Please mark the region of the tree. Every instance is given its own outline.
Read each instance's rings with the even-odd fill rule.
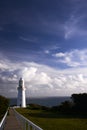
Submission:
[[[72,94],[72,97],[71,97],[74,103],[74,109],[77,111],[82,113],[87,111],[87,93],[81,93],[83,94],[79,93],[81,94]]]
[[[73,104],[73,103],[69,101],[64,101],[64,103],[63,101],[59,107],[59,111],[63,112],[64,113],[68,113],[66,114],[71,113],[72,108]]]

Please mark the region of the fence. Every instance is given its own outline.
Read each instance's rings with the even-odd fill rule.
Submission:
[[[32,122],[20,114],[14,109],[15,115],[18,120],[18,121],[21,126],[23,130],[43,130],[43,129],[36,125]]]
[[[0,130],[3,130],[4,128],[5,123],[8,111],[8,109],[0,123]]]

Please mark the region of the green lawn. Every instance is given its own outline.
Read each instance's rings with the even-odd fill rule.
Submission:
[[[68,116],[67,117],[62,115],[62,117],[60,114],[56,113],[48,112],[41,110],[32,110],[20,108],[17,108],[16,110],[26,117],[33,122],[45,130],[87,130],[87,118],[80,118]]]

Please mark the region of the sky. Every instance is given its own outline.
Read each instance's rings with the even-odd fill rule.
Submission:
[[[0,95],[8,97],[17,97],[17,90],[18,84],[20,77],[24,78],[26,90],[26,97],[39,97],[66,96],[70,96],[74,93],[87,93],[87,0],[7,0],[0,0]]]

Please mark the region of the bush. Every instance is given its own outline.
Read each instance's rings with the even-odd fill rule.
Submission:
[[[74,103],[74,108],[73,106],[74,111],[76,111],[82,113],[87,113],[87,93],[84,93],[80,94],[72,94],[72,97],[71,97]]]
[[[28,107],[29,109],[36,110],[48,110],[49,108],[45,106],[43,106],[36,104],[29,104]]]
[[[0,121],[1,119],[4,115],[9,105],[9,100],[6,98],[0,95]]]

